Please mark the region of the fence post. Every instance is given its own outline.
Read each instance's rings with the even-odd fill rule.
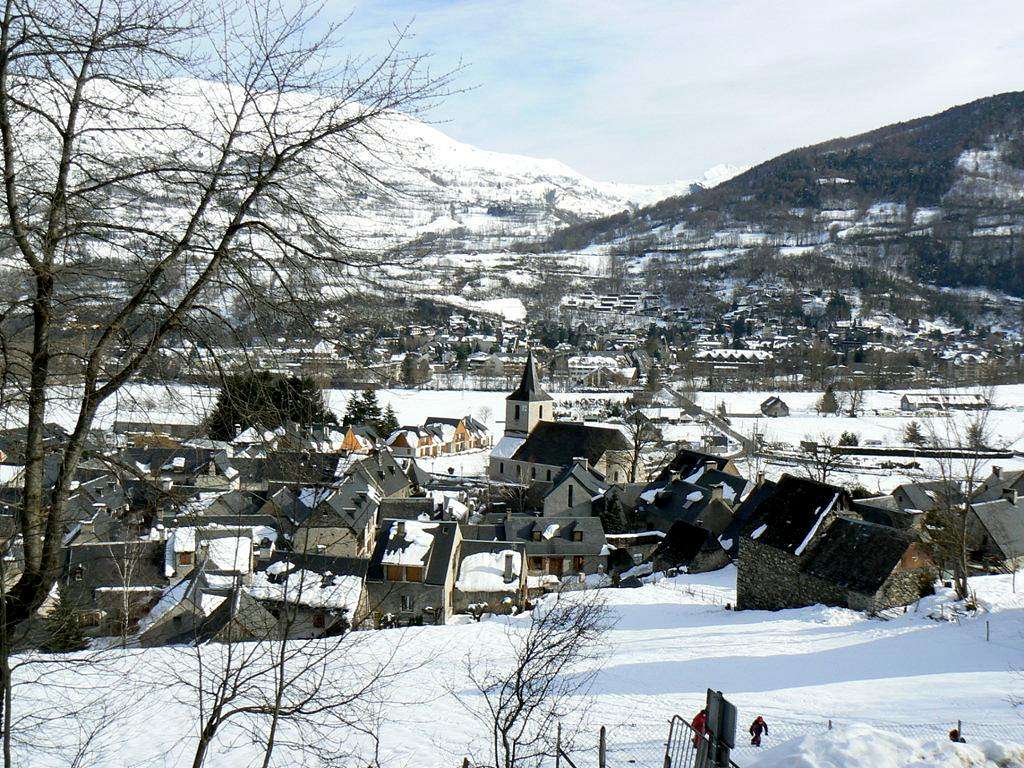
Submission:
[[[462,768],[469,768],[470,766],[469,760],[468,757],[464,757]]]
[[[829,718],[828,723],[827,727],[830,732],[833,728],[832,720],[830,719]]]
[[[986,628],[986,641],[987,643],[990,639],[990,623],[987,619],[985,624]]]
[[[599,734],[599,752],[598,759],[599,768],[606,768],[606,730],[605,726],[601,726]]]
[[[963,728],[962,723],[960,719],[958,719],[957,724],[957,729],[961,737],[963,737]]]
[[[561,744],[561,726],[560,721],[557,725],[556,738],[556,757],[555,764],[556,768],[560,768],[561,764],[561,755],[562,751]]]

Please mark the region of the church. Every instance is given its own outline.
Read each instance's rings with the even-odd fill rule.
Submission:
[[[491,452],[488,476],[495,481],[529,484],[537,482],[553,483],[564,471],[582,463],[610,483],[623,483],[627,480],[631,446],[625,435],[617,428],[584,424],[580,422],[561,422],[556,420],[553,399],[541,387],[535,359],[530,350],[519,386],[506,398],[506,417],[504,435]]]

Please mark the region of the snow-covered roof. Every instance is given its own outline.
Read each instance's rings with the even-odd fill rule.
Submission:
[[[525,441],[525,438],[509,436],[503,436],[493,448],[490,455],[495,458],[511,458],[514,454]]]
[[[410,521],[394,521],[389,528],[388,541],[381,563],[388,565],[423,566],[426,562],[429,552],[434,540],[434,535],[430,532],[438,527],[437,523]],[[400,529],[404,525],[404,537],[400,533]]]
[[[463,559],[455,588],[462,592],[508,592],[513,593],[518,592],[522,567],[522,554],[514,549],[505,549],[497,552],[480,552],[469,555]],[[505,570],[506,562],[510,557],[512,566],[512,579],[505,581]]]
[[[296,568],[289,571],[287,564],[281,562],[273,564],[284,567],[255,573],[247,590],[254,598],[307,606],[312,608],[345,609],[354,614],[363,591],[363,579],[356,575],[334,575]],[[286,571],[287,576],[280,577]]]

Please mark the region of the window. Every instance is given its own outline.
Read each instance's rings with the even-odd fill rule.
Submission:
[[[578,542],[582,542],[583,538],[583,534],[582,531],[573,531],[573,541]]]
[[[542,571],[544,566],[543,558],[539,557],[530,557],[529,560],[529,569],[536,571]]]
[[[537,472],[536,471],[536,467],[534,466],[535,467],[531,467],[531,479],[535,480]]]
[[[505,470],[503,461],[502,463],[501,461],[499,464],[499,474],[504,474]]]
[[[541,419],[543,419],[543,407],[542,404],[539,408],[538,412],[540,420]]]
[[[541,531],[535,529],[532,533],[532,540],[538,543],[541,539]]]
[[[577,572],[582,572],[584,567],[584,558],[581,556],[573,556],[573,569]]]
[[[574,486],[571,484],[569,484],[567,490],[567,503],[568,507],[572,507],[574,503]]]
[[[405,580],[412,582],[423,582],[423,568],[416,566],[407,566],[405,570]]]
[[[179,565],[188,565],[192,564],[193,560],[193,552],[183,552],[179,554]]]
[[[393,565],[386,565],[386,577],[388,581],[402,581],[402,570],[401,566]]]
[[[548,469],[546,473],[546,478],[549,483],[552,479],[552,473],[551,469]]]
[[[402,611],[411,611],[413,608],[413,600],[412,596],[406,595],[402,595],[400,598],[400,607]]]
[[[514,410],[514,420],[518,422],[521,417],[521,406],[518,404],[516,404]]]
[[[325,617],[323,613],[317,612],[313,617],[313,626],[316,628],[324,628],[325,624]]]

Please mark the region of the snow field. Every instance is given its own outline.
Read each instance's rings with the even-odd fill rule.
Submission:
[[[837,754],[860,758],[852,745],[810,737],[826,734],[829,719],[840,729],[855,723],[913,738],[936,768],[954,765],[936,744],[960,718],[972,744],[982,738],[1024,743],[1024,725],[1008,698],[1024,691],[1024,681],[1016,671],[1024,662],[1020,641],[1024,628],[1024,587],[1017,593],[1010,575],[974,578],[981,612],[951,621],[932,617],[950,617],[951,596],[944,593],[881,620],[847,610],[820,606],[776,612],[733,612],[724,606],[735,601],[734,568],[707,574],[660,579],[639,588],[603,592],[615,622],[595,666],[599,668],[593,687],[574,708],[586,721],[576,762],[582,768],[596,763],[590,750],[600,724],[608,728],[610,753],[628,761],[631,751],[643,755],[664,741],[669,720],[675,713],[690,718],[700,707],[708,686],[724,692],[739,708],[741,734],[757,714],[763,715],[771,728],[763,754],[741,742],[734,759],[745,768],[763,756],[762,768],[778,766],[903,768],[904,743],[895,736],[878,737],[879,763],[837,761]],[[413,768],[448,768],[485,741],[485,735],[468,710],[480,704],[465,673],[465,661],[494,665],[508,663],[508,632],[521,632],[528,616],[440,626],[358,633],[356,656],[387,661],[399,673],[387,692],[381,736],[383,765]],[[172,680],[193,671],[195,656],[186,650],[165,648],[122,652],[138,702],[117,730],[112,751],[94,764],[96,768],[141,764],[174,767],[190,757],[193,713]],[[219,742],[208,764],[213,768],[239,768],[251,764],[259,749],[236,733]],[[771,754],[767,749],[797,735],[809,738]],[[286,746],[278,755],[280,765],[292,767]],[[66,669],[62,674],[89,676],[90,671]]]

